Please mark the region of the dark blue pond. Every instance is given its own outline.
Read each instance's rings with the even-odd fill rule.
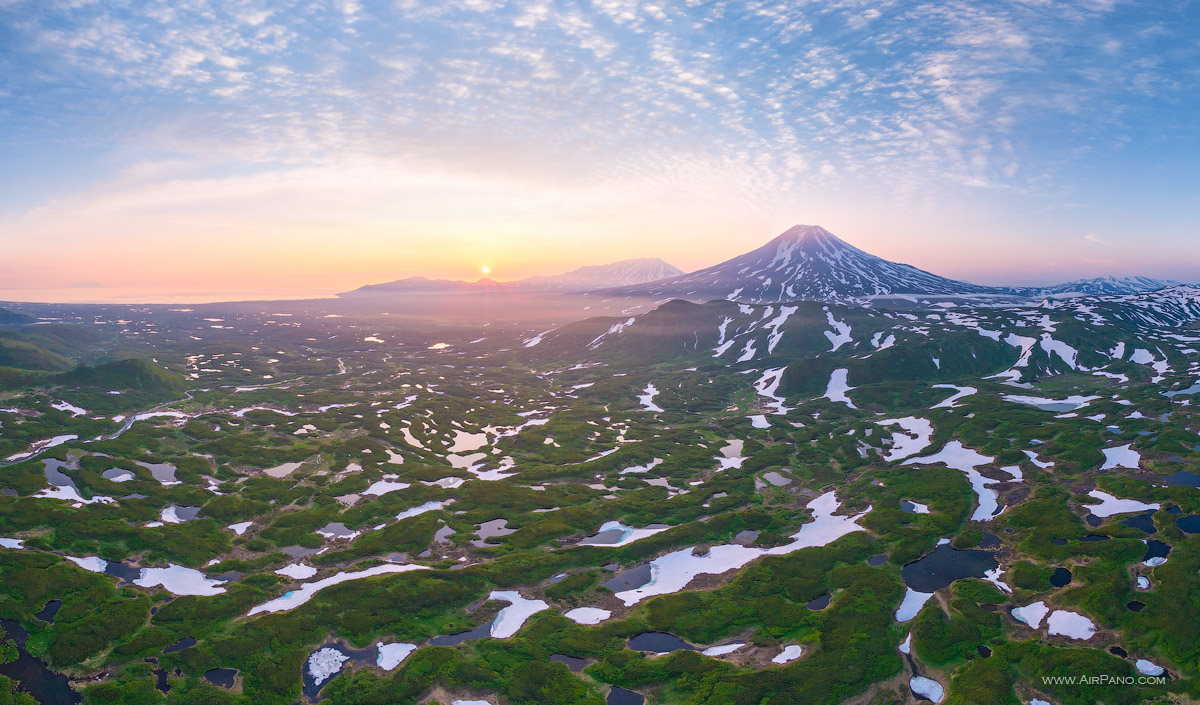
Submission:
[[[1167,485],[1183,485],[1195,487],[1200,487],[1200,476],[1186,471],[1181,471],[1162,479]],[[1196,448],[1200,449],[1200,445]]]
[[[549,658],[553,662],[557,662],[565,664],[572,672],[580,672],[587,664],[587,660],[585,659],[558,654],[554,654]]]
[[[674,635],[662,632],[644,632],[631,638],[628,644],[630,649],[638,651],[657,653],[667,653],[679,650],[697,650],[694,646]]]
[[[49,601],[44,607],[43,610],[35,615],[39,619],[48,623],[52,623],[59,610],[60,610],[63,604],[61,600],[54,599]]]
[[[1188,515],[1180,517],[1177,521],[1176,526],[1182,531],[1186,533],[1193,534],[1200,533],[1200,515]]]
[[[46,664],[30,655],[25,647],[28,633],[19,623],[9,620],[0,620],[0,627],[15,643],[18,654],[18,658],[0,666],[0,674],[9,677],[18,683],[20,692],[27,693],[43,705],[73,705],[81,701],[81,696],[72,689],[67,676],[51,671]]]
[[[184,637],[175,643],[167,647],[163,651],[163,653],[174,653],[196,646],[197,640],[191,637]]]
[[[1055,587],[1062,587],[1071,583],[1072,579],[1072,574],[1070,570],[1062,567],[1058,567],[1051,576],[1050,581],[1051,585]]]
[[[216,686],[228,689],[234,686],[237,673],[237,669],[225,668],[216,668],[206,671],[203,675],[204,679]]]
[[[806,605],[807,609],[816,611],[825,609],[829,604],[831,599],[831,595],[827,594],[809,601]]]
[[[964,550],[953,549],[949,544],[942,544],[922,558],[903,567],[902,577],[906,586],[918,592],[933,593],[960,579],[971,578],[982,578],[986,572],[997,568],[999,564],[991,552],[976,549]]]
[[[619,572],[602,585],[614,592],[618,592],[640,588],[651,581],[651,567],[649,563],[637,567]]]
[[[487,622],[476,627],[470,630],[449,635],[445,635],[432,638],[429,643],[436,646],[455,646],[466,641],[484,638],[490,636],[492,622]]]
[[[1146,540],[1147,552],[1143,558],[1143,562],[1148,562],[1157,559],[1165,559],[1171,551],[1171,546],[1160,541],[1154,540]]]
[[[1149,510],[1121,521],[1122,525],[1140,530],[1148,534],[1153,534],[1158,532],[1154,524],[1153,516],[1156,510]]]
[[[643,705],[645,701],[644,696],[635,692],[624,689],[617,686],[611,686],[609,693],[606,700],[607,705]]]

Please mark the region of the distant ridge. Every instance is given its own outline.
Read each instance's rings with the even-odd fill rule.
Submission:
[[[1039,292],[1044,295],[1113,295],[1132,294],[1158,290],[1166,287],[1180,285],[1179,281],[1157,279],[1138,276],[1118,278],[1107,276],[1090,279],[1083,279],[1056,285],[1040,288]]]
[[[465,293],[495,290],[539,290],[582,291],[652,282],[683,274],[681,270],[656,257],[624,260],[602,265],[589,265],[558,275],[538,276],[507,282],[498,282],[486,278],[471,282],[460,280],[430,279],[423,277],[410,277],[389,282],[364,286],[349,292],[338,293],[341,297],[424,292]]]

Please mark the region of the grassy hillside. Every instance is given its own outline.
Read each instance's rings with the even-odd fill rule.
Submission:
[[[55,372],[70,369],[74,364],[69,358],[29,341],[16,338],[0,337],[0,367],[7,367],[28,370],[50,371]]]
[[[80,365],[67,372],[53,376],[49,379],[52,383],[72,388],[91,388],[106,391],[120,391],[127,390],[164,395],[169,397],[180,395],[187,387],[181,375],[169,371],[147,360],[134,358],[93,365]]]
[[[37,319],[27,315],[11,311],[7,309],[0,308],[0,325],[25,325],[34,323]]]

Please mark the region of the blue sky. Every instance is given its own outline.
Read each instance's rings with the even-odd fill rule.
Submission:
[[[658,256],[691,270],[748,250],[795,223],[816,223],[881,256],[983,283],[1035,283],[1112,273],[1200,279],[1200,7],[1194,2],[1126,2],[1115,0],[956,2],[747,2],[687,0],[474,0],[354,2],[0,0],[0,268],[7,287],[59,287],[84,281],[145,291],[326,290],[413,274],[472,278],[485,263],[502,279],[628,257]]]

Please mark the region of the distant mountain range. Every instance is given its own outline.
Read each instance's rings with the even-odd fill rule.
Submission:
[[[502,283],[486,278],[471,282],[459,280],[436,280],[423,277],[412,277],[379,284],[368,285],[338,295],[343,297],[384,295],[395,293],[433,292],[464,293],[501,289],[522,290],[585,291],[640,284],[665,279],[683,274],[681,270],[658,258],[641,258],[624,260],[603,265],[584,266],[562,274],[546,276],[538,276]]]
[[[501,290],[516,292],[594,292],[610,296],[684,299],[694,301],[723,300],[759,304],[806,300],[839,303],[861,302],[881,297],[952,296],[1039,298],[1081,295],[1122,295],[1156,290],[1179,282],[1141,277],[1084,279],[1046,287],[991,287],[950,279],[904,264],[886,260],[854,247],[818,225],[796,225],[757,249],[718,264],[687,274],[660,259],[630,259],[603,265],[587,266],[559,275],[534,277],[501,283],[486,278],[473,282],[415,277],[362,287],[338,296],[355,297],[413,293],[465,293]]]
[[[1139,276],[1118,278],[1109,276],[1090,279],[1083,279],[1039,289],[1044,295],[1072,294],[1093,295],[1123,295],[1156,290],[1169,286],[1180,285],[1179,281],[1157,279]]]

